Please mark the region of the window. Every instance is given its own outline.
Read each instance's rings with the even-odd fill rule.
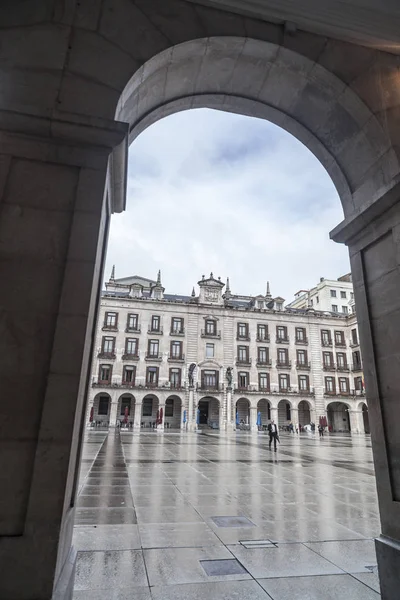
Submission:
[[[109,396],[100,396],[99,400],[98,409],[98,415],[108,415],[109,405]]]
[[[115,339],[115,337],[109,337],[105,336],[107,337],[103,337],[102,352],[105,353],[110,353],[110,354],[114,353]]]
[[[349,382],[348,378],[339,378],[339,389],[341,393],[349,394]]]
[[[160,316],[156,315],[153,315],[151,318],[151,331],[155,331],[156,332],[160,331]]]
[[[342,299],[346,299],[347,297],[346,291],[342,291],[340,292],[340,296]]]
[[[238,346],[237,351],[238,349],[238,362],[247,363],[249,362],[249,348],[246,346]]]
[[[238,323],[237,326],[237,337],[243,339],[248,339],[248,324],[246,323]]]
[[[337,296],[336,290],[330,290],[330,296],[336,298]]]
[[[115,312],[106,312],[105,315],[105,321],[104,325],[107,327],[115,327],[117,326],[118,314]]]
[[[238,386],[240,389],[244,389],[248,387],[249,383],[249,374],[246,372],[239,372],[238,375]]]
[[[172,388],[180,388],[181,384],[181,369],[179,368],[171,368],[169,372],[169,380]]]
[[[290,381],[289,379],[289,375],[285,374],[280,374],[278,379],[279,383],[279,390],[282,391],[287,391],[289,388]]]
[[[319,304],[319,296],[316,296],[316,303]]]
[[[264,307],[264,301],[260,300],[258,300],[257,303],[257,308],[259,309],[263,309]]]
[[[127,329],[130,330],[138,330],[138,316],[139,315],[130,313],[127,317]]]
[[[182,342],[178,341],[172,341],[170,345],[170,356],[171,358],[182,359]]]
[[[324,367],[332,367],[333,365],[333,353],[329,352],[323,352],[323,363]]]
[[[332,377],[325,377],[325,387],[326,393],[335,393],[335,379]]]
[[[138,339],[136,338],[126,338],[125,347],[125,353],[128,354],[132,355],[137,356],[138,352]]]
[[[259,389],[262,390],[269,391],[270,386],[269,381],[269,374],[267,373],[259,373]]]
[[[184,332],[184,322],[183,318],[172,317],[171,322],[171,333],[179,334]]]
[[[287,327],[285,326],[277,326],[276,330],[277,334],[277,339],[280,340],[287,340]]]
[[[311,299],[310,302],[311,307],[313,307],[313,299]]]
[[[277,353],[278,365],[287,365],[288,363],[288,350],[286,349],[278,349]]]
[[[363,382],[363,380],[361,376],[354,378],[354,384],[355,390],[359,391],[363,391],[364,387]]]
[[[148,356],[151,357],[158,357],[159,353],[159,341],[157,340],[149,340],[148,345]]]
[[[300,365],[306,365],[307,363],[307,352],[304,350],[297,350],[297,363]]]
[[[111,365],[100,365],[99,372],[99,381],[105,383],[110,383],[111,381],[112,367]]]
[[[258,324],[257,327],[257,339],[261,341],[266,341],[268,338],[268,326],[263,324]]]
[[[342,331],[335,331],[334,333],[335,341],[335,345],[338,346],[344,346],[345,344],[344,332]]]
[[[214,370],[203,370],[201,375],[202,379],[202,388],[205,389],[218,389],[218,372]]]
[[[269,362],[269,353],[268,348],[264,347],[258,347],[258,363],[263,364],[268,364]]]
[[[166,400],[165,407],[165,417],[173,417],[173,412],[174,402],[173,398],[170,398]]]
[[[347,368],[347,361],[346,354],[342,353],[337,353],[336,358],[337,356],[337,365],[338,369],[343,369]]]
[[[298,380],[299,390],[302,391],[308,391],[309,389],[309,377],[306,375],[300,375],[298,376]]]
[[[358,338],[357,329],[352,329],[351,332],[352,340],[352,344],[354,345],[358,345]]]
[[[351,300],[354,300],[354,293],[352,292],[350,292],[350,296]]]
[[[305,342],[306,340],[306,329],[304,328],[296,327],[295,332],[296,338],[296,342]]]
[[[205,328],[206,334],[211,335],[216,335],[216,322],[213,320],[206,320],[205,324]]]
[[[342,306],[342,313],[347,314],[348,314],[348,307],[346,306]]]
[[[359,351],[355,351],[354,353],[353,351],[353,366],[356,370],[357,368],[361,369],[361,355]]]
[[[125,415],[125,409],[128,408],[128,415],[130,415],[131,411],[131,398],[129,397],[122,397],[121,399],[120,414],[121,416]]]
[[[321,330],[321,341],[323,346],[332,346],[331,333],[329,330]]]
[[[135,374],[136,370],[135,366],[127,365],[125,365],[123,371],[123,383],[128,383],[133,385],[135,382]]]
[[[206,358],[214,358],[214,356],[215,348],[213,343],[207,343],[206,346]]]
[[[336,305],[332,304],[332,312],[333,312],[337,313],[338,311],[338,305]]]
[[[151,398],[145,398],[143,399],[142,408],[142,416],[145,417],[150,417],[152,416],[153,406],[153,399]]]
[[[146,384],[149,385],[157,385],[158,383],[158,367],[147,367],[146,372]]]
[[[283,303],[281,302],[276,302],[276,309],[277,311],[281,311],[283,308]]]

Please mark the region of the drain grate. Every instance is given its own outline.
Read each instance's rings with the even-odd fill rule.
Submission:
[[[251,522],[247,517],[241,516],[215,516],[210,519],[215,523],[217,527],[222,527],[229,528],[227,527],[236,528],[242,528],[255,527],[254,523]]]
[[[277,543],[275,543],[270,540],[243,540],[238,542],[247,549],[264,548],[278,548]]]
[[[203,560],[199,561],[202,567],[208,576],[240,575],[247,573],[244,567],[235,559],[217,559],[215,560]]]

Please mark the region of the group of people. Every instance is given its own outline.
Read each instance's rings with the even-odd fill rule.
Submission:
[[[269,434],[269,448],[271,451],[272,442],[274,445],[274,451],[277,451],[277,441],[280,443],[278,426],[273,419],[268,425],[267,429]],[[300,433],[300,425],[296,424],[295,426],[292,422],[289,425],[289,431],[292,433],[297,432],[295,433]],[[323,437],[325,428],[319,423],[318,429],[319,437]],[[311,423],[311,430],[314,434],[315,430],[315,424]]]

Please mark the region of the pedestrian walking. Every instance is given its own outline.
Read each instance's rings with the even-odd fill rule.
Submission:
[[[324,429],[322,425],[320,423],[318,427],[319,437],[323,437],[324,435]]]
[[[269,440],[269,448],[271,451],[272,440],[274,443],[274,450],[276,453],[277,449],[277,440],[279,441],[278,427],[277,426],[274,421],[273,419],[269,425],[268,424]]]

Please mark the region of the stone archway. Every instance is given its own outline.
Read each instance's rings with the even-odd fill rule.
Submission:
[[[292,403],[286,399],[282,399],[278,404],[278,427],[284,427],[288,426],[292,418],[291,412],[292,408]]]
[[[261,420],[262,426],[267,425],[268,423],[271,419],[271,404],[269,400],[264,398],[258,401],[257,406],[257,410],[261,415]]]
[[[107,393],[101,392],[96,395],[93,401],[93,421],[95,424],[108,427],[110,419],[111,403],[111,396]]]
[[[172,428],[173,429],[179,429],[181,424],[181,418],[182,400],[179,396],[175,395],[171,395],[166,399],[165,406],[165,414],[164,425],[166,429]]]
[[[250,415],[250,401],[246,398],[239,398],[236,403],[235,417],[236,427],[237,429],[244,428],[248,429],[252,425],[254,425],[250,423],[251,418]]]
[[[135,412],[136,404],[135,397],[129,393],[125,393],[118,397],[117,410],[117,419],[120,425],[124,423],[125,417],[125,409],[128,408],[128,422],[126,425],[129,427],[133,427],[134,420],[135,416]]]
[[[220,429],[220,403],[218,399],[212,396],[205,396],[200,399],[196,411],[196,422],[199,428],[208,427],[212,429]]]
[[[349,405],[342,402],[332,402],[327,405],[327,411],[328,425],[329,431],[334,432],[346,432],[346,433],[351,431],[350,419],[349,414]]]
[[[159,406],[159,399],[157,395],[151,394],[147,394],[143,399],[142,404],[141,427],[146,428],[155,428],[156,425],[157,413]]]
[[[308,425],[311,423],[311,414],[312,408],[311,404],[307,401],[303,400],[299,402],[298,407],[298,422],[301,427],[305,427],[303,426]]]

